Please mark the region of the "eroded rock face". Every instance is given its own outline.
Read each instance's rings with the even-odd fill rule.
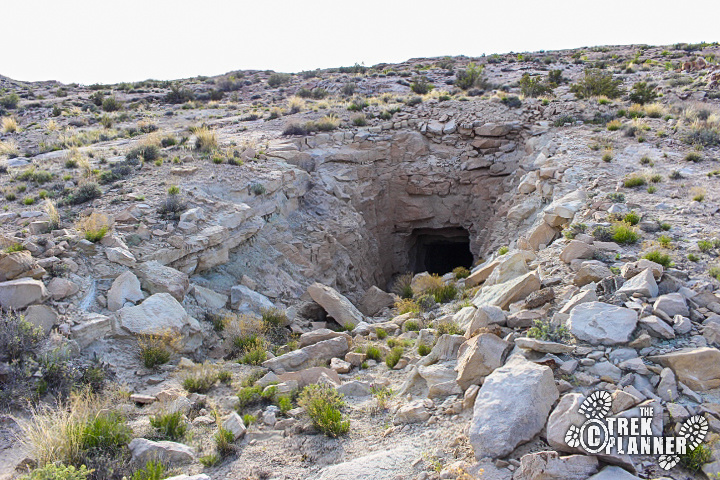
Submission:
[[[291,372],[304,369],[319,362],[325,362],[330,360],[335,357],[343,358],[349,349],[349,341],[343,336],[321,341],[263,362],[263,366],[272,370],[277,373]]]
[[[511,452],[519,445],[528,441],[541,431],[553,405],[559,396],[551,369],[528,361],[519,356],[513,356],[505,365],[497,369],[486,378],[475,400],[473,418],[470,423],[469,436],[477,459],[488,457],[496,458],[503,457]]]

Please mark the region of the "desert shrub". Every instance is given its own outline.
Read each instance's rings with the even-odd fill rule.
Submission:
[[[656,263],[662,265],[667,268],[673,265],[671,257],[666,253],[656,250],[644,254],[642,258],[647,259]]]
[[[367,359],[372,360],[378,361],[378,362],[382,360],[382,355],[379,348],[374,346],[368,346],[365,351],[365,352]]]
[[[238,362],[249,365],[261,365],[267,358],[267,350],[264,343],[257,343],[246,351],[240,358]]]
[[[691,253],[687,255],[688,260],[694,262],[698,262],[700,259],[700,257],[694,254]]]
[[[669,178],[672,180],[678,180],[684,178],[682,174],[677,170],[675,170],[670,173]]]
[[[717,127],[697,125],[699,126],[693,126],[688,133],[684,136],[683,140],[688,143],[706,146],[720,145],[720,131]]]
[[[195,139],[195,149],[204,152],[210,152],[218,147],[218,142],[216,133],[207,127],[204,126],[191,129],[196,138]]]
[[[619,130],[622,126],[622,122],[620,120],[616,119],[607,123],[606,127],[608,131],[615,131]]]
[[[385,361],[387,366],[391,369],[395,367],[401,358],[404,352],[403,347],[399,346],[393,348],[390,353],[386,356]]]
[[[92,471],[87,469],[86,465],[82,465],[79,469],[71,465],[68,466],[61,464],[50,463],[34,470],[29,474],[21,477],[21,480],[85,480]]]
[[[11,117],[4,117],[0,122],[0,129],[4,133],[15,133],[18,129],[18,125],[17,120]]]
[[[563,342],[570,340],[572,337],[568,329],[564,326],[560,325],[556,325],[549,321],[535,320],[533,326],[527,332],[528,337],[546,341]]]
[[[418,322],[414,320],[406,320],[403,325],[403,329],[406,331],[418,331],[420,330],[420,326]]]
[[[247,386],[240,389],[238,393],[238,401],[237,408],[241,413],[244,408],[251,406],[259,404],[262,402],[262,388],[258,385],[254,385],[252,386]]]
[[[183,416],[182,412],[178,411],[170,413],[164,413],[149,417],[150,424],[155,430],[155,438],[162,440],[178,441],[184,438],[187,431],[187,423]]]
[[[714,245],[713,242],[705,240],[700,240],[702,241],[698,241],[697,245],[701,252],[705,253],[709,252],[713,249]]]
[[[146,462],[145,466],[133,472],[131,480],[161,480],[167,477],[167,470],[164,464],[158,460],[151,460]]]
[[[140,335],[138,338],[138,348],[140,358],[146,368],[151,369],[168,362],[171,357],[173,352],[176,351],[179,345],[179,340],[171,331],[152,334]]]
[[[638,224],[640,220],[640,216],[638,214],[633,211],[632,211],[628,213],[623,217],[623,221],[633,226]]]
[[[283,135],[289,136],[292,135],[301,135],[303,136],[308,134],[308,130],[298,123],[289,123],[283,131]]]
[[[435,296],[431,294],[421,294],[417,299],[416,303],[419,309],[425,312],[430,311],[436,306]]]
[[[470,274],[470,270],[465,267],[460,266],[462,267],[456,267],[452,272],[454,275],[456,279],[460,279],[467,278]]]
[[[707,445],[701,443],[695,449],[691,450],[680,456],[680,463],[686,468],[694,472],[699,472],[705,464],[712,460],[712,454],[710,449]]]
[[[243,424],[247,427],[257,422],[257,417],[254,415],[250,414],[246,414],[242,416]]]
[[[354,126],[365,126],[367,125],[367,121],[366,117],[362,115],[358,115],[358,116],[353,117],[352,122]]]
[[[92,214],[81,219],[77,224],[77,228],[82,232],[85,239],[91,242],[96,243],[104,238],[110,228],[110,218],[105,215],[96,213],[92,213]]]
[[[101,411],[87,422],[84,427],[81,434],[81,448],[85,450],[93,450],[97,452],[110,453],[118,453],[132,438],[132,431],[125,423],[125,418],[117,412],[109,411]]]
[[[431,290],[441,288],[444,284],[442,278],[437,274],[431,274],[418,277],[415,282],[414,293],[419,294],[426,293],[430,293]]]
[[[234,441],[234,437],[233,433],[221,427],[219,427],[216,433],[213,438],[215,443],[217,453],[222,457],[226,457],[232,454],[235,450]]]
[[[102,192],[97,184],[93,182],[89,182],[83,184],[76,188],[72,194],[68,196],[67,201],[71,204],[75,205],[84,203],[102,196]]]
[[[392,292],[396,294],[400,297],[404,299],[412,298],[413,292],[411,286],[413,274],[409,272],[404,274],[403,274],[396,277],[392,288]]]
[[[432,350],[432,347],[423,343],[419,343],[417,347],[418,354],[421,356],[425,356],[429,354]]]
[[[288,395],[280,395],[277,399],[277,405],[280,410],[281,414],[285,414],[293,408],[292,398]]]
[[[464,332],[454,320],[448,319],[440,321],[436,326],[436,329],[439,335],[449,334],[452,335],[462,335]]]
[[[330,131],[334,130],[338,127],[340,123],[340,119],[336,116],[332,114],[324,116],[315,122],[315,127],[320,131]]]
[[[106,112],[112,112],[120,110],[122,107],[122,102],[118,101],[115,97],[105,97],[102,102],[102,109]]]
[[[379,327],[375,329],[375,332],[378,339],[382,340],[386,338],[388,334],[386,330],[380,327]]]
[[[291,75],[284,73],[272,73],[268,78],[267,82],[269,87],[275,88],[281,85],[289,83],[291,79]]]
[[[518,108],[522,106],[522,101],[516,96],[512,95],[508,95],[501,98],[501,103],[511,108]]]
[[[545,83],[541,77],[531,77],[527,72],[520,78],[519,85],[522,92],[525,97],[538,97],[552,92],[552,85]]]
[[[0,106],[8,110],[17,108],[18,103],[20,98],[16,93],[11,93],[0,98]]]
[[[651,102],[657,98],[657,95],[654,91],[654,85],[643,82],[638,82],[633,85],[632,89],[629,94],[629,100],[634,103],[644,105]]]
[[[665,235],[661,235],[658,239],[658,243],[664,248],[670,248],[672,241],[672,240],[669,236]]]
[[[429,93],[434,87],[434,85],[430,83],[426,77],[422,76],[423,77],[418,77],[414,79],[410,86],[411,90],[415,93],[421,95]]]
[[[599,226],[593,230],[592,235],[595,240],[604,242],[608,242],[612,240],[613,235],[613,231],[611,227]]]
[[[126,160],[132,160],[141,159],[149,162],[158,159],[160,155],[160,151],[157,145],[151,144],[146,144],[134,148],[129,151],[126,155]]]
[[[341,395],[333,388],[324,384],[313,384],[305,387],[301,393],[298,400],[299,405],[303,407],[308,414],[315,428],[316,428],[328,436],[333,437],[337,437],[346,434],[349,430],[350,425],[348,420],[345,420],[340,409],[345,405]]]
[[[696,163],[701,162],[703,158],[702,155],[696,152],[689,152],[684,158],[685,161],[690,161],[694,163]]]
[[[186,210],[187,206],[186,204],[179,195],[168,195],[158,208],[158,212],[161,217],[165,219],[175,220],[179,219],[181,213]]]
[[[640,186],[645,186],[647,183],[646,179],[641,175],[633,174],[623,180],[623,186],[626,188],[632,188]]]
[[[0,313],[0,360],[10,362],[14,362],[20,360],[25,356],[35,353],[43,336],[42,329],[25,320],[24,316],[11,312]]]
[[[502,256],[508,253],[509,251],[509,247],[507,246],[503,246],[498,249],[498,255],[501,256]]]
[[[204,363],[206,364],[195,365],[182,375],[182,385],[189,393],[205,393],[211,389],[215,384],[217,380],[217,371],[214,365]]]
[[[407,313],[417,313],[421,310],[419,304],[410,298],[404,298],[395,302],[394,306],[398,311],[400,315]]]
[[[176,84],[171,85],[170,90],[165,97],[165,102],[173,104],[180,104],[188,102],[194,100],[195,96],[192,91],[185,87],[183,87],[179,84],[175,83]]]
[[[581,98],[597,96],[605,96],[611,99],[617,98],[624,93],[620,86],[622,83],[622,79],[614,80],[612,73],[603,71],[598,69],[586,69],[583,79],[571,86],[571,91]]]
[[[635,228],[628,224],[623,222],[618,222],[613,226],[612,231],[612,240],[619,244],[631,244],[636,243],[639,238],[639,234]]]
[[[481,88],[486,88],[486,82],[483,74],[484,66],[482,65],[477,65],[473,63],[469,63],[467,68],[456,71],[455,86],[464,90],[467,90],[474,87]]]
[[[430,289],[428,293],[432,295],[437,303],[446,303],[451,301],[455,299],[457,295],[458,291],[455,285],[450,284],[448,285],[444,285]]]
[[[613,157],[611,153],[607,152],[603,154],[602,158],[601,158],[603,162],[608,163],[612,161],[613,159]]]

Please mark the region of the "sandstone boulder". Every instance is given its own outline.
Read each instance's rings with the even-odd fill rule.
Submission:
[[[341,336],[316,343],[268,360],[263,362],[263,366],[272,370],[276,373],[290,372],[300,370],[314,365],[318,362],[325,362],[330,361],[333,357],[343,358],[349,349],[349,344],[346,337]]]
[[[5,281],[20,278],[27,278],[27,277],[39,279],[45,274],[45,270],[39,266],[37,261],[31,255],[30,251],[24,250],[25,251],[14,252],[6,254],[0,254],[0,281]]]
[[[584,242],[577,240],[571,240],[564,248],[560,256],[560,260],[566,263],[570,263],[572,260],[579,259],[592,259],[595,251],[594,247]]]
[[[241,313],[249,313],[260,314],[263,309],[270,309],[274,308],[274,304],[265,296],[243,285],[239,285],[231,287],[230,301],[231,307]]]
[[[576,286],[582,287],[592,282],[598,282],[603,279],[612,275],[612,271],[605,265],[598,262],[585,262],[580,268],[575,275],[573,282]]]
[[[345,337],[350,345],[352,338],[347,332],[336,332],[327,328],[323,328],[302,334],[299,340],[299,345],[301,348],[326,340],[338,337]]]
[[[314,301],[323,307],[328,314],[341,326],[350,325],[354,328],[359,323],[365,319],[357,308],[344,296],[331,287],[318,283],[314,283],[308,287],[308,292]]]
[[[409,446],[403,446],[393,449],[383,449],[355,459],[323,468],[312,480],[349,480],[353,479],[394,480],[400,475],[410,478],[413,471],[412,464],[420,454],[416,448]]]
[[[634,294],[638,294],[644,297],[656,297],[658,294],[658,287],[653,274],[652,268],[649,267],[631,278],[630,280],[626,281],[620,289],[615,293],[631,296]]]
[[[207,288],[202,287],[198,285],[194,285],[192,288],[192,294],[199,306],[208,308],[212,310],[216,310],[224,308],[228,300],[228,296]]]
[[[653,305],[653,310],[659,310],[671,317],[678,315],[686,317],[689,316],[689,310],[685,298],[681,293],[670,293],[668,294],[662,295],[657,299]]]
[[[505,365],[497,369],[486,378],[475,400],[474,412],[469,429],[469,437],[477,460],[486,457],[499,458],[508,455],[519,445],[530,440],[541,431],[553,405],[559,395],[551,369],[528,361],[520,356],[513,356]]]
[[[393,423],[396,425],[425,422],[430,418],[430,414],[422,401],[418,400],[409,404],[403,405],[398,409],[393,419]]]
[[[524,455],[520,460],[520,466],[513,477],[513,480],[585,480],[591,475],[597,472],[599,465],[598,459],[594,456],[578,455],[573,455],[564,457],[560,457],[558,453],[553,451],[541,451],[543,452],[532,453]]]
[[[42,281],[26,278],[20,278],[0,283],[0,307],[7,309],[22,309],[32,304],[41,303],[50,295]]]
[[[490,286],[484,287],[476,295],[472,301],[475,306],[480,307],[487,305],[492,305],[506,310],[511,303],[524,299],[531,293],[540,289],[540,281],[536,272],[530,272],[503,283]]]
[[[159,461],[165,464],[186,464],[194,461],[195,457],[195,450],[188,446],[180,443],[168,441],[160,441],[156,442],[142,438],[134,438],[128,445],[133,459],[143,466],[149,461]]]
[[[60,300],[73,295],[79,291],[79,286],[71,281],[61,277],[53,277],[48,283],[46,287],[48,292],[54,300]]]
[[[637,324],[637,313],[633,310],[600,302],[591,302],[578,305],[572,309],[567,325],[571,333],[579,339],[594,344],[612,345],[628,342]]]
[[[139,335],[171,332],[182,339],[185,351],[194,351],[202,342],[201,328],[197,320],[189,316],[181,304],[172,296],[168,293],[158,293],[149,297],[139,305],[131,307],[123,307],[115,313],[115,321],[114,332],[119,335]]]
[[[504,340],[493,334],[487,333],[473,337],[460,347],[458,354],[457,373],[457,382],[464,391],[471,385],[479,385],[484,377],[488,375],[503,364],[506,355],[511,345]]]
[[[120,309],[128,302],[136,303],[144,299],[139,279],[130,271],[126,271],[117,277],[113,282],[107,294],[107,307],[110,311],[114,312]]]
[[[694,349],[689,348],[666,354],[648,357],[648,359],[665,367],[669,367],[675,374],[678,380],[692,389],[696,391],[704,391],[720,387],[720,353],[719,349],[708,347]]]
[[[231,433],[232,433],[234,440],[236,441],[244,436],[246,432],[246,428],[242,419],[236,412],[232,412],[225,420],[223,423],[223,428]]]
[[[57,321],[58,316],[53,309],[46,305],[29,305],[24,315],[25,319],[30,323],[43,329],[44,334],[48,334]]]
[[[487,279],[484,285],[492,285],[504,283],[517,277],[528,273],[527,261],[532,259],[536,256],[529,251],[515,250],[498,257],[499,262]]]
[[[153,260],[139,264],[136,268],[136,272],[141,281],[143,288],[152,294],[161,293],[168,293],[174,297],[178,301],[182,302],[189,287],[189,282],[188,275],[173,268],[163,265],[158,262]]]
[[[386,292],[375,286],[371,286],[365,293],[360,301],[359,310],[364,314],[368,316],[373,316],[385,308],[393,306],[395,301],[395,295]]]

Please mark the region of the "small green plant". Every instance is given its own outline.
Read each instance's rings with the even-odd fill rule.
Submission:
[[[454,320],[450,319],[439,321],[436,327],[438,334],[441,335],[447,334],[452,335],[460,335],[464,333],[464,332],[460,327]]]
[[[698,262],[700,259],[700,257],[692,253],[691,253],[687,255],[688,260],[694,262]]]
[[[660,226],[661,230],[665,231],[669,231],[671,229],[671,225],[669,223],[665,222],[664,222],[660,224]]]
[[[217,377],[220,382],[224,384],[230,384],[232,380],[232,373],[228,370],[222,370],[217,373]]]
[[[377,338],[381,340],[385,339],[387,336],[388,335],[386,330],[380,327],[377,327],[375,331]]]
[[[699,153],[695,152],[690,152],[685,156],[684,160],[686,161],[690,161],[696,163],[701,162],[703,158]]]
[[[133,473],[132,480],[161,480],[167,477],[167,471],[165,465],[158,460],[149,460],[143,468],[137,470]]]
[[[667,268],[673,265],[670,255],[657,250],[654,250],[643,255],[643,258],[654,262],[662,265]]]
[[[561,342],[567,341],[572,337],[568,329],[562,325],[555,325],[549,321],[535,320],[534,325],[527,332],[528,337],[546,341]]]
[[[575,93],[580,98],[584,98],[596,96],[604,96],[608,98],[613,99],[620,97],[624,92],[621,87],[622,79],[613,79],[612,73],[603,71],[599,69],[595,69],[587,68],[585,72],[584,78],[580,80],[575,84],[571,86],[571,92]]]
[[[132,430],[125,423],[125,418],[117,412],[102,412],[98,414],[85,425],[81,433],[81,445],[83,450],[93,450],[97,452],[112,454],[118,453],[132,438]]]
[[[213,437],[218,455],[222,458],[227,457],[235,451],[234,441],[234,437],[233,433],[223,428],[224,427],[219,427],[217,432]]]
[[[624,179],[623,184],[624,188],[632,188],[646,185],[647,183],[646,179],[640,175],[634,174]]]
[[[155,430],[155,435],[158,439],[163,440],[178,441],[184,438],[187,430],[187,422],[184,420],[183,415],[179,410],[178,412],[160,414],[155,416],[150,416],[150,424]]]
[[[649,186],[648,186],[646,191],[650,194],[654,194],[657,190],[657,187],[651,185]]]
[[[305,387],[301,393],[298,400],[299,405],[303,407],[309,416],[314,426],[329,437],[337,437],[345,434],[349,431],[350,425],[349,421],[345,419],[340,409],[345,405],[340,394],[333,388],[324,384],[312,384]]]
[[[365,352],[367,359],[372,360],[378,361],[378,362],[382,360],[382,356],[381,352],[379,348],[374,346],[368,346],[365,351]]]
[[[206,468],[210,468],[220,463],[221,459],[219,455],[215,453],[203,456],[199,458],[199,462]]]
[[[168,195],[179,195],[180,191],[180,189],[177,185],[173,185],[168,188]]]
[[[606,163],[610,163],[613,159],[613,158],[612,154],[606,152],[602,157],[602,161]]]
[[[277,404],[282,414],[287,414],[287,412],[293,408],[292,400],[290,395],[279,395],[277,399]]]
[[[406,273],[396,277],[392,290],[394,294],[395,293],[403,299],[411,299],[413,296],[413,292],[411,286],[413,275],[412,273]]]
[[[498,249],[498,255],[501,256],[502,256],[508,253],[509,251],[509,247],[505,246],[503,246]]]
[[[373,385],[371,388],[371,391],[377,402],[377,405],[380,410],[386,409],[387,405],[387,400],[393,396],[394,392],[390,387],[384,386],[377,386]]]
[[[713,248],[713,242],[705,240],[700,240],[697,244],[701,252],[706,253],[712,250]]]
[[[432,295],[437,303],[446,303],[451,301],[455,299],[458,293],[457,287],[452,284],[444,285],[437,287],[432,288],[428,290],[428,294]]]
[[[245,414],[242,416],[243,424],[247,427],[257,422],[257,418],[255,415],[249,414]]]
[[[250,191],[255,195],[262,195],[266,193],[266,189],[262,184],[258,183],[252,183],[250,186]]]
[[[424,356],[428,355],[431,351],[432,347],[423,343],[419,343],[417,347],[417,351],[420,356]]]
[[[11,253],[18,252],[26,250],[26,247],[20,243],[15,242],[3,250],[7,253]]]
[[[144,366],[149,369],[155,368],[170,361],[173,350],[177,348],[177,340],[173,334],[169,332],[161,332],[163,333],[142,335],[138,339],[139,354]]]
[[[35,198],[33,197],[28,196],[23,199],[22,203],[27,206],[32,205],[35,203]]]
[[[403,329],[406,331],[419,331],[420,327],[419,323],[415,320],[406,320],[403,325]]]
[[[640,220],[640,216],[636,213],[633,211],[631,211],[624,216],[623,221],[633,226],[638,224]]]
[[[699,472],[705,464],[711,461],[712,455],[710,448],[706,445],[701,443],[695,449],[691,450],[680,456],[680,463],[686,468],[694,472]]]
[[[661,235],[658,239],[658,243],[664,248],[668,248],[671,246],[672,240],[669,236],[665,235]]]
[[[459,280],[460,279],[466,278],[470,275],[470,271],[468,268],[460,266],[453,269],[452,272],[454,274],[455,278]]]
[[[88,470],[84,464],[79,468],[72,466],[68,466],[61,464],[49,463],[34,470],[28,475],[20,477],[20,480],[86,480],[93,470]]]
[[[205,393],[213,387],[217,380],[217,373],[214,367],[209,364],[203,364],[195,366],[185,373],[182,383],[183,388],[192,393]]]
[[[625,195],[622,193],[616,192],[612,192],[607,195],[608,200],[609,200],[614,203],[624,203],[625,201]]]
[[[401,358],[404,352],[403,347],[397,346],[392,349],[390,353],[386,356],[385,361],[387,366],[391,369],[395,367]]]
[[[635,228],[628,224],[623,222],[618,222],[613,226],[612,231],[612,240],[621,245],[626,244],[632,244],[637,242],[639,238],[639,234]]]

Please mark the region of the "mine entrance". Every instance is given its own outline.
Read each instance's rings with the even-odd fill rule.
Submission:
[[[437,229],[417,229],[412,232],[409,264],[414,273],[426,271],[430,273],[445,274],[460,266],[468,268],[472,267],[473,257],[470,247],[469,234],[467,230],[461,227]]]

